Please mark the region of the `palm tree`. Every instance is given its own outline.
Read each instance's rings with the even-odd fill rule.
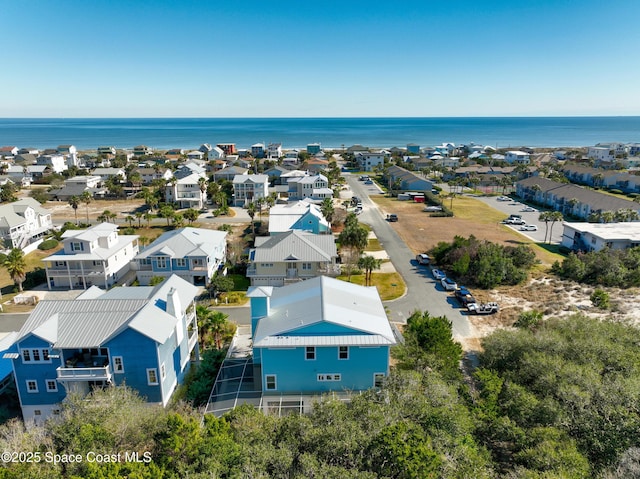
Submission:
[[[333,200],[330,198],[325,198],[322,202],[320,209],[323,215],[328,222],[331,223],[335,210],[334,211]]]
[[[256,206],[254,202],[251,202],[247,207],[247,212],[251,219],[252,229],[253,234],[255,237],[255,224],[254,219],[256,212]]]
[[[549,244],[551,243],[553,226],[555,222],[564,220],[563,214],[559,211],[552,211],[554,212],[550,212],[550,216],[551,226],[549,232]]]
[[[13,248],[8,255],[2,257],[2,264],[7,270],[11,278],[18,287],[19,291],[23,292],[23,283],[26,278],[27,267],[23,251],[19,248]]]
[[[85,191],[80,195],[80,200],[85,204],[86,214],[86,219],[88,225],[89,223],[89,205],[93,199],[92,195],[89,191]]]
[[[264,198],[260,197],[258,198],[255,199],[256,209],[259,215],[260,220],[260,224],[262,221],[261,217],[262,213],[262,205],[264,204],[265,200]]]
[[[548,211],[546,211],[539,214],[539,221],[544,221],[545,223],[545,234],[544,241],[542,242],[546,243],[548,234],[548,224],[551,219],[551,216],[550,216],[552,212]]]
[[[135,212],[135,214],[138,224],[138,228],[141,228],[141,220],[143,216],[143,213],[139,211]]]
[[[129,215],[127,217],[126,215],[125,222],[126,220],[129,224],[130,229],[131,228],[133,223],[135,220],[135,218],[133,216]]]
[[[149,212],[145,212],[143,216],[147,224],[148,229],[150,226],[150,222],[153,217],[153,215]]]
[[[368,287],[371,283],[372,271],[375,269],[380,269],[382,262],[382,260],[369,255],[365,255],[358,260],[358,267],[365,270],[365,283]]]
[[[78,196],[74,195],[68,200],[69,205],[74,209],[75,219],[76,225],[78,225],[77,210],[79,206],[80,202],[80,198]]]
[[[198,179],[198,183],[201,194],[201,201],[204,208],[207,189],[207,179],[202,177]]]
[[[104,210],[102,214],[97,217],[97,218],[99,222],[110,222],[112,215],[112,213],[108,210]]]

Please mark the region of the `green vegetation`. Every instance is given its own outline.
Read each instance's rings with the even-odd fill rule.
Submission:
[[[621,250],[613,250],[606,248],[599,251],[594,251],[586,253],[571,253],[561,263],[556,261],[553,265],[552,271],[563,278],[587,284],[626,288],[640,286],[640,247]]]
[[[375,286],[382,301],[389,301],[401,297],[407,288],[402,278],[396,271],[392,273],[372,273],[370,280],[370,286]],[[338,279],[356,284],[363,285],[366,283],[365,274],[359,273],[361,274],[353,274],[349,277],[340,275]]]
[[[472,235],[468,238],[456,236],[452,243],[441,242],[430,251],[437,264],[450,271],[458,278],[466,283],[489,289],[502,284],[513,285],[523,282],[527,277],[528,271],[535,263],[535,254],[530,247],[522,245],[516,247],[500,245],[486,241],[480,241]]]
[[[58,246],[59,243],[57,239],[52,238],[50,239],[44,240],[43,242],[38,245],[38,249],[44,251],[52,249]]]

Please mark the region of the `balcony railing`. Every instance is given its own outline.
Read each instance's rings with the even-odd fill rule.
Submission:
[[[101,367],[90,367],[86,368],[82,367],[57,367],[57,379],[60,381],[84,381],[97,380],[110,381],[111,377],[110,366]]]

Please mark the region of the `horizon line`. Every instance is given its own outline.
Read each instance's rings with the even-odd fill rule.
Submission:
[[[0,117],[0,120],[70,120],[117,119],[121,120],[125,119],[138,120],[163,119],[199,119],[240,120],[249,119],[254,120],[258,119],[271,120],[281,119],[284,120],[307,119],[421,119],[479,119],[544,118],[635,118],[640,117],[640,114],[619,115],[518,115],[496,116],[477,116],[473,115],[469,116],[26,116]]]

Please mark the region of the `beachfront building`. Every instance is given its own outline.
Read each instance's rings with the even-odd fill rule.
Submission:
[[[326,234],[331,232],[330,225],[322,213],[319,206],[307,201],[298,201],[298,202],[281,205],[276,205],[269,209],[269,233],[271,236],[287,232],[291,230],[296,230],[307,231],[316,234]]]
[[[267,158],[276,160],[282,157],[283,156],[282,145],[281,143],[270,143],[267,147]]]
[[[588,223],[581,223],[563,222],[563,229],[564,227],[561,244],[565,247],[574,251],[598,251],[605,248],[616,249],[625,249],[640,246],[640,222]]]
[[[79,159],[77,153],[77,148],[73,145],[58,145],[57,152],[65,157],[68,167],[79,167]]]
[[[207,156],[208,160],[212,161],[219,160],[223,159],[225,155],[224,151],[219,147],[215,146],[211,148],[211,149],[207,154]]]
[[[142,251],[135,256],[134,263],[138,282],[142,285],[149,285],[153,277],[168,277],[175,274],[190,283],[199,286],[206,286],[214,273],[223,267],[226,259],[227,233],[223,231],[186,227],[164,233]]]
[[[236,146],[234,143],[218,143],[216,146],[220,148],[224,153],[226,155],[235,155],[237,151]]]
[[[47,154],[39,156],[36,161],[38,165],[42,165],[50,167],[52,172],[60,174],[68,169],[68,165],[64,156],[56,153],[57,154]]]
[[[152,150],[151,148],[145,145],[138,145],[133,148],[133,156],[135,157],[151,155],[153,151]]]
[[[526,152],[514,150],[515,151],[508,151],[505,155],[505,162],[509,164],[515,164],[528,165],[530,162],[530,154]]]
[[[250,152],[252,157],[255,158],[264,158],[265,154],[265,145],[262,143],[256,143],[251,146]]]
[[[235,206],[246,207],[250,203],[258,199],[265,199],[268,195],[269,179],[267,175],[261,174],[236,174],[233,179],[233,188],[234,192],[233,205]]]
[[[86,289],[93,285],[105,288],[109,288],[119,281],[123,281],[130,270],[130,264],[139,250],[138,241],[139,235],[118,235],[117,225],[110,223],[102,223],[83,230],[67,230],[62,236],[63,249],[43,259],[45,266],[48,289]]]
[[[43,238],[53,227],[51,212],[41,206],[39,202],[32,198],[24,198],[14,202],[0,205],[0,235],[5,249],[20,248],[25,254],[34,250],[42,242]]]
[[[247,295],[251,301],[251,327],[253,343],[253,375],[256,389],[262,392],[262,407],[264,411],[280,411],[284,404],[286,411],[306,412],[310,410],[315,396],[332,391],[340,393],[355,392],[381,386],[389,371],[390,348],[397,343],[376,288],[361,286],[321,276],[304,282],[278,288],[259,286],[250,288]]]
[[[46,300],[40,301],[20,330],[14,344],[2,356],[12,360],[16,387],[24,420],[27,425],[41,425],[49,418],[60,413],[61,404],[70,393],[86,395],[93,389],[125,384],[139,393],[148,403],[166,406],[177,386],[182,383],[191,365],[192,351],[197,356],[197,326],[194,299],[198,291],[196,287],[174,276],[155,287],[114,288],[106,292],[96,287],[91,288],[74,300]]]
[[[310,155],[315,155],[321,152],[322,151],[321,144],[319,143],[309,143],[306,148],[306,152]]]
[[[321,275],[330,275],[335,276],[340,273],[340,268],[337,262],[337,248],[333,235],[325,234],[316,234],[295,229],[268,237],[255,237],[255,247],[249,252],[249,264],[246,274],[252,285],[261,285],[278,286],[307,279]]]

